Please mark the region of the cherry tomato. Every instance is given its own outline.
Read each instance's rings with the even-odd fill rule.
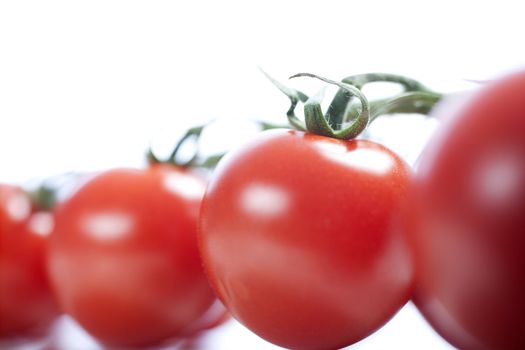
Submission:
[[[448,119],[424,152],[413,194],[413,203],[409,214],[412,218],[413,229],[414,255],[418,284],[415,301],[426,318],[445,339],[461,349],[525,349],[525,99],[525,71],[490,84],[470,98]]]
[[[406,303],[411,292],[412,274],[409,255],[399,223],[398,209],[406,194],[411,171],[400,158],[383,146],[369,141],[342,141],[290,130],[263,131],[253,142],[223,159],[214,173],[204,198],[201,212],[199,241],[205,269],[217,294],[234,317],[262,338],[281,346],[296,349],[333,349],[351,344],[367,336],[385,323]]]
[[[53,222],[52,213],[34,212],[29,198],[20,188],[8,185],[0,185],[0,337],[16,337],[32,335],[42,335],[47,329],[58,314],[58,309],[50,288],[46,268],[46,260],[48,237],[52,230]]]
[[[51,243],[50,260],[50,272],[60,305],[90,333],[104,343],[119,346],[145,346],[159,343],[194,332],[204,314],[216,300],[203,273],[197,247],[196,233],[198,212],[205,185],[202,179],[187,171],[166,165],[156,165],[144,170],[118,169],[105,172],[91,179],[57,209],[55,234]]]

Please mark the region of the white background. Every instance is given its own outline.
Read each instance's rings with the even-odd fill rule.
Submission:
[[[239,135],[241,129],[255,130],[247,121],[253,119],[284,123],[288,101],[259,71],[258,66],[283,82],[293,73],[305,71],[336,79],[363,72],[382,71],[410,75],[438,91],[453,92],[478,87],[466,80],[488,80],[525,64],[524,21],[520,2],[444,1],[259,1],[0,1],[0,181],[27,184],[31,179],[48,177],[70,171],[91,172],[118,166],[145,166],[144,154],[150,144],[159,155],[166,155],[185,128],[218,118],[235,132],[212,128],[205,136],[205,152],[213,153],[244,141],[249,135]],[[449,349],[422,320],[410,304],[386,327],[354,348],[361,349]],[[372,131],[372,137],[384,142],[413,163],[437,123],[413,116],[378,120]],[[269,349],[273,348],[237,324],[231,323],[212,334],[209,349]],[[286,83],[312,93],[323,85],[303,79]],[[243,124],[235,129],[234,122]]]

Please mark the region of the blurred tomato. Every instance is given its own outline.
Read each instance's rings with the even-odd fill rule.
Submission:
[[[224,158],[211,179],[202,205],[200,241],[204,264],[216,292],[235,318],[261,337],[278,345],[296,349],[333,349],[349,345],[369,335],[391,318],[407,301],[411,293],[412,276],[408,253],[399,224],[398,207],[406,196],[411,172],[407,165],[395,154],[379,144],[361,140],[343,141],[290,130],[275,130],[264,132],[249,144]]]
[[[0,337],[15,337],[44,333],[47,328],[58,313],[57,307],[51,292],[47,276],[46,263],[48,236],[52,232],[53,222],[52,214],[43,212],[35,212],[27,195],[20,188],[8,185],[0,185]]]
[[[418,285],[415,301],[426,318],[445,339],[461,349],[525,349],[525,114],[525,71],[490,84],[470,98],[461,108],[457,109],[430,144],[429,148],[423,155],[409,215],[413,220],[412,238],[414,243]]]
[[[197,248],[196,231],[198,212],[205,185],[202,179],[187,171],[164,165],[155,165],[145,170],[117,169],[105,172],[90,180],[57,209],[56,230],[51,246],[49,267],[55,291],[62,307],[90,333],[104,343],[119,346],[144,346],[160,343],[170,338],[183,336],[193,332],[199,327],[203,315],[216,300],[203,273]]]

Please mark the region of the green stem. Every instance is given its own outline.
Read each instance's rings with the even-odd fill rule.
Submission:
[[[394,97],[376,100],[370,102],[370,111],[371,109],[370,122],[382,115],[400,113],[415,113],[427,115],[436,103],[440,101],[443,95],[439,93],[430,91],[415,91],[411,92],[406,92]],[[349,111],[344,120],[352,120],[359,111],[359,106],[353,104],[349,109]]]
[[[367,84],[377,82],[397,83],[403,87],[404,92],[417,91],[432,92],[430,90],[418,81],[401,75],[385,73],[368,73],[349,76],[343,79],[342,82],[349,84],[361,89]],[[343,89],[339,89],[331,103],[326,114],[326,116],[330,124],[333,128],[337,128],[350,118],[347,117],[355,115],[355,109],[347,113],[347,108],[352,98],[350,94]],[[371,121],[376,118],[375,117],[372,112]],[[371,102],[371,109],[373,109],[373,102]]]
[[[225,156],[225,153],[219,153],[221,154],[217,154],[210,156],[203,160],[199,162],[195,161],[191,166],[196,167],[208,169],[214,169],[222,158]]]

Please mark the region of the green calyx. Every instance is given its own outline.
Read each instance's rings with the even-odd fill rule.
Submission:
[[[338,82],[307,73],[300,73],[289,78],[303,77],[303,76],[316,78],[328,83],[338,86],[343,91],[350,96],[357,97],[361,104],[361,109],[355,119],[347,126],[343,126],[343,122],[337,123],[323,115],[321,107],[322,96],[324,89],[306,101],[304,107],[305,121],[307,130],[313,133],[324,136],[340,139],[351,139],[356,137],[367,127],[370,117],[370,112],[369,103],[366,97],[362,94],[360,90],[354,86],[342,82]]]
[[[41,184],[40,186],[33,190],[27,192],[34,208],[44,211],[49,211],[53,209],[57,202],[57,189],[45,184]]]
[[[205,124],[188,129],[176,143],[169,157],[165,159],[161,159],[154,154],[151,148],[146,153],[147,160],[150,165],[159,164],[166,164],[182,168],[198,168],[210,170],[214,169],[225,154],[226,153],[221,153],[215,154],[205,157],[202,156],[200,150],[200,139],[204,130],[211,124],[216,121],[213,120]],[[185,142],[193,141],[192,156],[187,160],[180,160],[180,154]],[[287,126],[279,125],[257,120],[252,120],[253,123],[259,126],[260,130],[266,130],[278,128],[284,128]]]
[[[263,72],[276,87],[289,97],[291,104],[287,114],[290,125],[297,130],[306,131],[320,135],[340,139],[353,139],[366,129],[369,123],[382,115],[398,113],[411,113],[428,114],[435,104],[442,98],[442,94],[432,91],[416,80],[399,75],[384,73],[375,73],[355,75],[344,78],[341,82],[331,80],[309,73],[301,73],[293,75],[289,78],[304,77],[312,77],[340,87],[324,115],[322,111],[321,104],[324,88],[311,97],[299,91],[290,88],[270,77],[267,73]],[[384,82],[400,84],[403,88],[403,92],[393,97],[371,101],[369,102],[361,90],[366,85],[375,82]],[[304,103],[305,122],[301,121],[295,114],[295,108],[299,102]],[[355,102],[356,98],[359,102]]]
[[[307,130],[305,125],[295,114],[295,109],[299,101],[305,104],[308,99],[307,95],[297,90],[288,87],[276,80],[261,69],[262,73],[282,92],[289,98],[291,103],[290,107],[287,112],[287,117],[290,125],[297,130],[303,131]]]
[[[183,136],[178,140],[174,148],[168,158],[163,160],[159,159],[153,152],[151,148],[149,148],[146,156],[149,164],[167,164],[175,166],[184,168],[197,167],[197,163],[199,159],[198,152],[198,145],[194,147],[194,151],[192,155],[189,160],[181,161],[178,158],[181,149],[184,144],[189,141],[194,140],[197,145],[204,128],[209,124],[204,124],[204,125],[193,127],[187,130]]]

